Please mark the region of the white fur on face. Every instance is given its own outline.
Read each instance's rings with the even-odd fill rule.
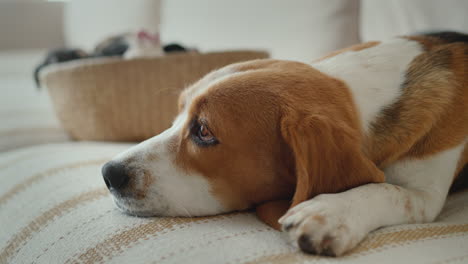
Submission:
[[[179,134],[187,121],[188,114],[185,112],[177,117],[172,127],[157,136],[143,142],[114,158],[113,162],[121,162],[133,170],[132,180],[137,189],[142,184],[145,173],[149,174],[152,183],[147,187],[146,196],[140,200],[130,197],[122,197],[117,194],[113,193],[114,200],[119,208],[125,212],[136,215],[184,216],[192,216],[211,215],[225,212],[226,210],[212,193],[210,183],[203,177],[193,172],[187,172],[176,166],[175,161],[176,153],[170,150],[169,145],[172,139]]]

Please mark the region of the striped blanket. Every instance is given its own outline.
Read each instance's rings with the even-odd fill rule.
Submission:
[[[451,196],[437,222],[428,224],[394,226],[375,231],[353,251],[341,258],[316,257],[303,254],[287,242],[282,233],[273,230],[259,221],[252,212],[241,212],[211,217],[191,218],[140,218],[124,215],[116,209],[100,175],[100,166],[118,152],[130,147],[126,144],[84,143],[62,143],[25,148],[0,154],[0,263],[373,263],[468,263],[468,191]]]

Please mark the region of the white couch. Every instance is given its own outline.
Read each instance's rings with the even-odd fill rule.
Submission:
[[[35,65],[38,64],[44,55],[44,51],[36,50],[22,50],[13,52],[0,52],[0,145],[0,153],[9,150],[21,147],[46,143],[67,141],[68,137],[61,127],[55,115],[46,91],[36,89],[32,75]]]
[[[28,52],[0,54],[0,152],[0,203],[0,263],[468,263],[468,192],[459,193],[450,197],[443,211],[435,223],[386,227],[374,232],[354,250],[342,258],[315,257],[303,254],[287,242],[283,234],[273,230],[259,221],[251,211],[203,218],[137,218],[122,214],[114,206],[100,174],[102,164],[116,154],[128,148],[133,143],[70,142],[56,119],[46,93],[34,89],[31,77],[32,66],[39,60],[40,53]],[[265,36],[265,43],[260,39],[237,39],[230,43],[222,43],[222,38],[228,38],[228,34],[214,37],[208,34],[195,34],[188,38],[191,23],[195,28],[209,28],[213,21],[207,20],[205,25],[197,17],[187,18],[185,33],[178,33],[182,11],[177,9],[180,1],[165,6],[166,14],[172,14],[164,28],[167,38],[200,46],[203,50],[244,46],[268,47],[275,57],[308,60],[324,52],[357,42],[360,34],[367,39],[372,39],[372,32],[354,22],[359,20],[373,23],[370,8],[362,9],[358,18],[358,1],[334,0],[330,1],[299,1],[303,9],[296,6],[294,22],[286,28],[275,27],[276,35]],[[283,23],[273,20],[287,11],[279,1],[274,1],[271,23],[277,25]],[[199,5],[222,7],[214,0],[202,0]],[[238,16],[221,12],[220,16],[234,22]],[[270,23],[264,22],[261,26],[252,27],[252,30],[268,30]],[[287,36],[300,42],[297,46],[282,40]],[[253,7],[268,6],[269,1],[258,1]],[[309,37],[304,20],[314,30]],[[298,24],[299,32],[291,32],[294,23]],[[191,1],[187,4],[194,13],[195,4]],[[246,0],[238,2],[241,6],[252,2]],[[401,0],[391,2],[399,5],[405,1]],[[241,36],[242,32],[229,32]],[[236,24],[230,24],[233,31]],[[320,22],[312,22],[320,17]]]

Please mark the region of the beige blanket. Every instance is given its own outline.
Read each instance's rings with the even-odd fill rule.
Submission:
[[[130,146],[123,144],[87,143],[62,143],[64,144],[43,145],[0,154],[0,263],[373,263],[468,263],[468,192],[456,194],[450,198],[437,222],[429,224],[395,226],[375,231],[351,253],[341,258],[316,257],[302,254],[294,247],[287,243],[282,233],[273,230],[262,223],[250,212],[244,212],[205,218],[140,218],[124,215],[116,209],[106,189],[100,173],[100,166],[111,157]]]

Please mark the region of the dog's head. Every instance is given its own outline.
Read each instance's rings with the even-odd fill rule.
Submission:
[[[228,66],[207,75],[182,93],[179,100],[179,113],[171,128],[119,155],[103,167],[103,175],[118,207],[129,214],[141,215],[188,216],[209,215],[248,208],[269,202],[281,200],[291,200],[294,205],[319,193],[340,191],[363,183],[381,181],[382,175],[360,150],[361,135],[359,122],[351,95],[343,83],[320,72],[305,64],[294,62],[270,60],[258,60]]]

